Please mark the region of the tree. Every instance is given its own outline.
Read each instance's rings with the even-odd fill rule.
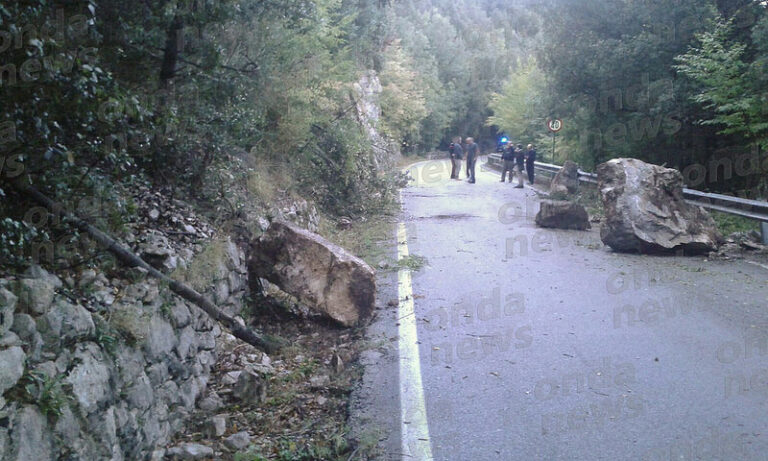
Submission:
[[[695,125],[689,121],[699,118],[702,109],[689,99],[689,88],[677,80],[673,67],[675,57],[685,51],[693,38],[693,34],[704,30],[707,21],[716,11],[712,2],[705,0],[682,0],[671,3],[657,0],[565,0],[551,3],[541,11],[546,18],[536,52],[537,61],[549,84],[543,94],[544,105],[565,121],[566,128],[559,134],[561,145],[570,149],[570,158],[579,158],[587,168],[613,157],[627,156],[681,168],[698,160],[717,135],[712,127]]]
[[[486,124],[490,126],[496,126],[514,138],[523,139],[534,139],[540,134],[547,114],[542,105],[542,95],[545,86],[544,77],[533,59],[522,65],[517,69],[512,70],[500,93],[493,93],[489,106],[494,114],[488,118]]]
[[[720,133],[727,135],[735,134],[742,136],[750,142],[754,142],[765,148],[768,144],[768,118],[764,112],[764,95],[757,93],[754,83],[759,80],[750,65],[743,61],[746,45],[728,40],[733,30],[732,22],[719,19],[712,30],[698,35],[699,46],[690,48],[688,52],[676,58],[678,63],[675,67],[679,72],[691,79],[697,84],[698,91],[692,96],[693,100],[712,112],[712,116],[699,122],[705,125],[717,125],[722,127]]]
[[[385,55],[385,60],[381,74],[382,92],[380,100],[383,118],[389,135],[407,145],[408,141],[418,138],[420,129],[420,123],[427,115],[426,103],[423,89],[420,84],[420,77],[414,69],[412,58],[405,53],[399,41],[395,41],[388,49]]]

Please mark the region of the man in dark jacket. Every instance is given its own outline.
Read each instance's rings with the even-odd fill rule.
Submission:
[[[522,144],[518,144],[518,145],[515,149],[514,157],[516,165],[515,166],[515,172],[518,178],[518,185],[515,186],[515,188],[524,188],[523,181],[523,174],[525,158],[525,152],[523,151]]]
[[[513,143],[509,143],[503,148],[502,155],[502,170],[501,183],[505,182],[506,175],[509,173],[509,182],[511,183],[513,179],[514,173],[514,166],[515,162],[514,153],[515,149]]]
[[[475,143],[473,138],[469,137],[466,140],[466,144],[467,162],[466,162],[468,181],[470,183],[475,183],[475,166],[477,159],[479,155],[479,146]]]
[[[536,158],[537,153],[532,144],[528,144],[527,148],[527,152],[525,154],[525,161],[528,179],[530,184],[533,185],[534,183],[534,165]]]
[[[463,150],[461,146],[460,140],[457,142],[452,142],[449,147],[449,152],[452,166],[451,173],[451,179],[459,179],[459,174],[461,167],[461,160],[463,156]]]

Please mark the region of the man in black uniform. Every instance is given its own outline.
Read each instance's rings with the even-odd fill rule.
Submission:
[[[451,175],[451,179],[459,179],[459,174],[461,167],[461,160],[463,156],[463,151],[461,145],[460,140],[456,140],[459,142],[452,142],[449,147],[449,152],[452,166]]]
[[[534,183],[534,161],[535,163],[537,153],[532,144],[528,144],[527,149],[525,156],[525,161],[528,179],[530,184],[533,185]]]
[[[525,152],[523,151],[522,144],[518,144],[517,148],[515,148],[515,152],[514,157],[516,165],[515,166],[515,172],[518,178],[518,185],[515,186],[515,188],[524,188],[523,181],[523,174],[525,158]]]

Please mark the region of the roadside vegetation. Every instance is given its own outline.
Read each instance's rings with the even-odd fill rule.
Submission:
[[[715,221],[721,233],[725,236],[738,232],[741,233],[760,232],[760,226],[758,222],[753,220],[733,215],[710,210],[709,212]]]

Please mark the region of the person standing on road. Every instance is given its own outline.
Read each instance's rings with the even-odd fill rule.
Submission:
[[[524,188],[524,183],[523,174],[525,158],[525,152],[523,151],[522,144],[518,144],[518,145],[514,150],[515,169],[515,173],[518,179],[518,183],[514,188]]]
[[[536,158],[537,153],[532,144],[527,144],[527,151],[525,155],[525,164],[530,185],[534,184],[534,165]]]
[[[503,148],[502,155],[502,170],[501,183],[505,182],[506,175],[509,173],[509,182],[511,183],[513,179],[515,159],[514,154],[515,149],[513,143],[509,143]]]
[[[475,167],[477,159],[479,155],[479,146],[475,143],[473,138],[469,137],[466,138],[466,142],[467,164],[466,162],[468,181],[470,183],[475,183]]]
[[[454,139],[454,142],[450,142],[449,151],[452,166],[451,173],[451,179],[459,180],[459,173],[461,169],[461,160],[463,156],[463,151],[461,146],[460,139]]]

